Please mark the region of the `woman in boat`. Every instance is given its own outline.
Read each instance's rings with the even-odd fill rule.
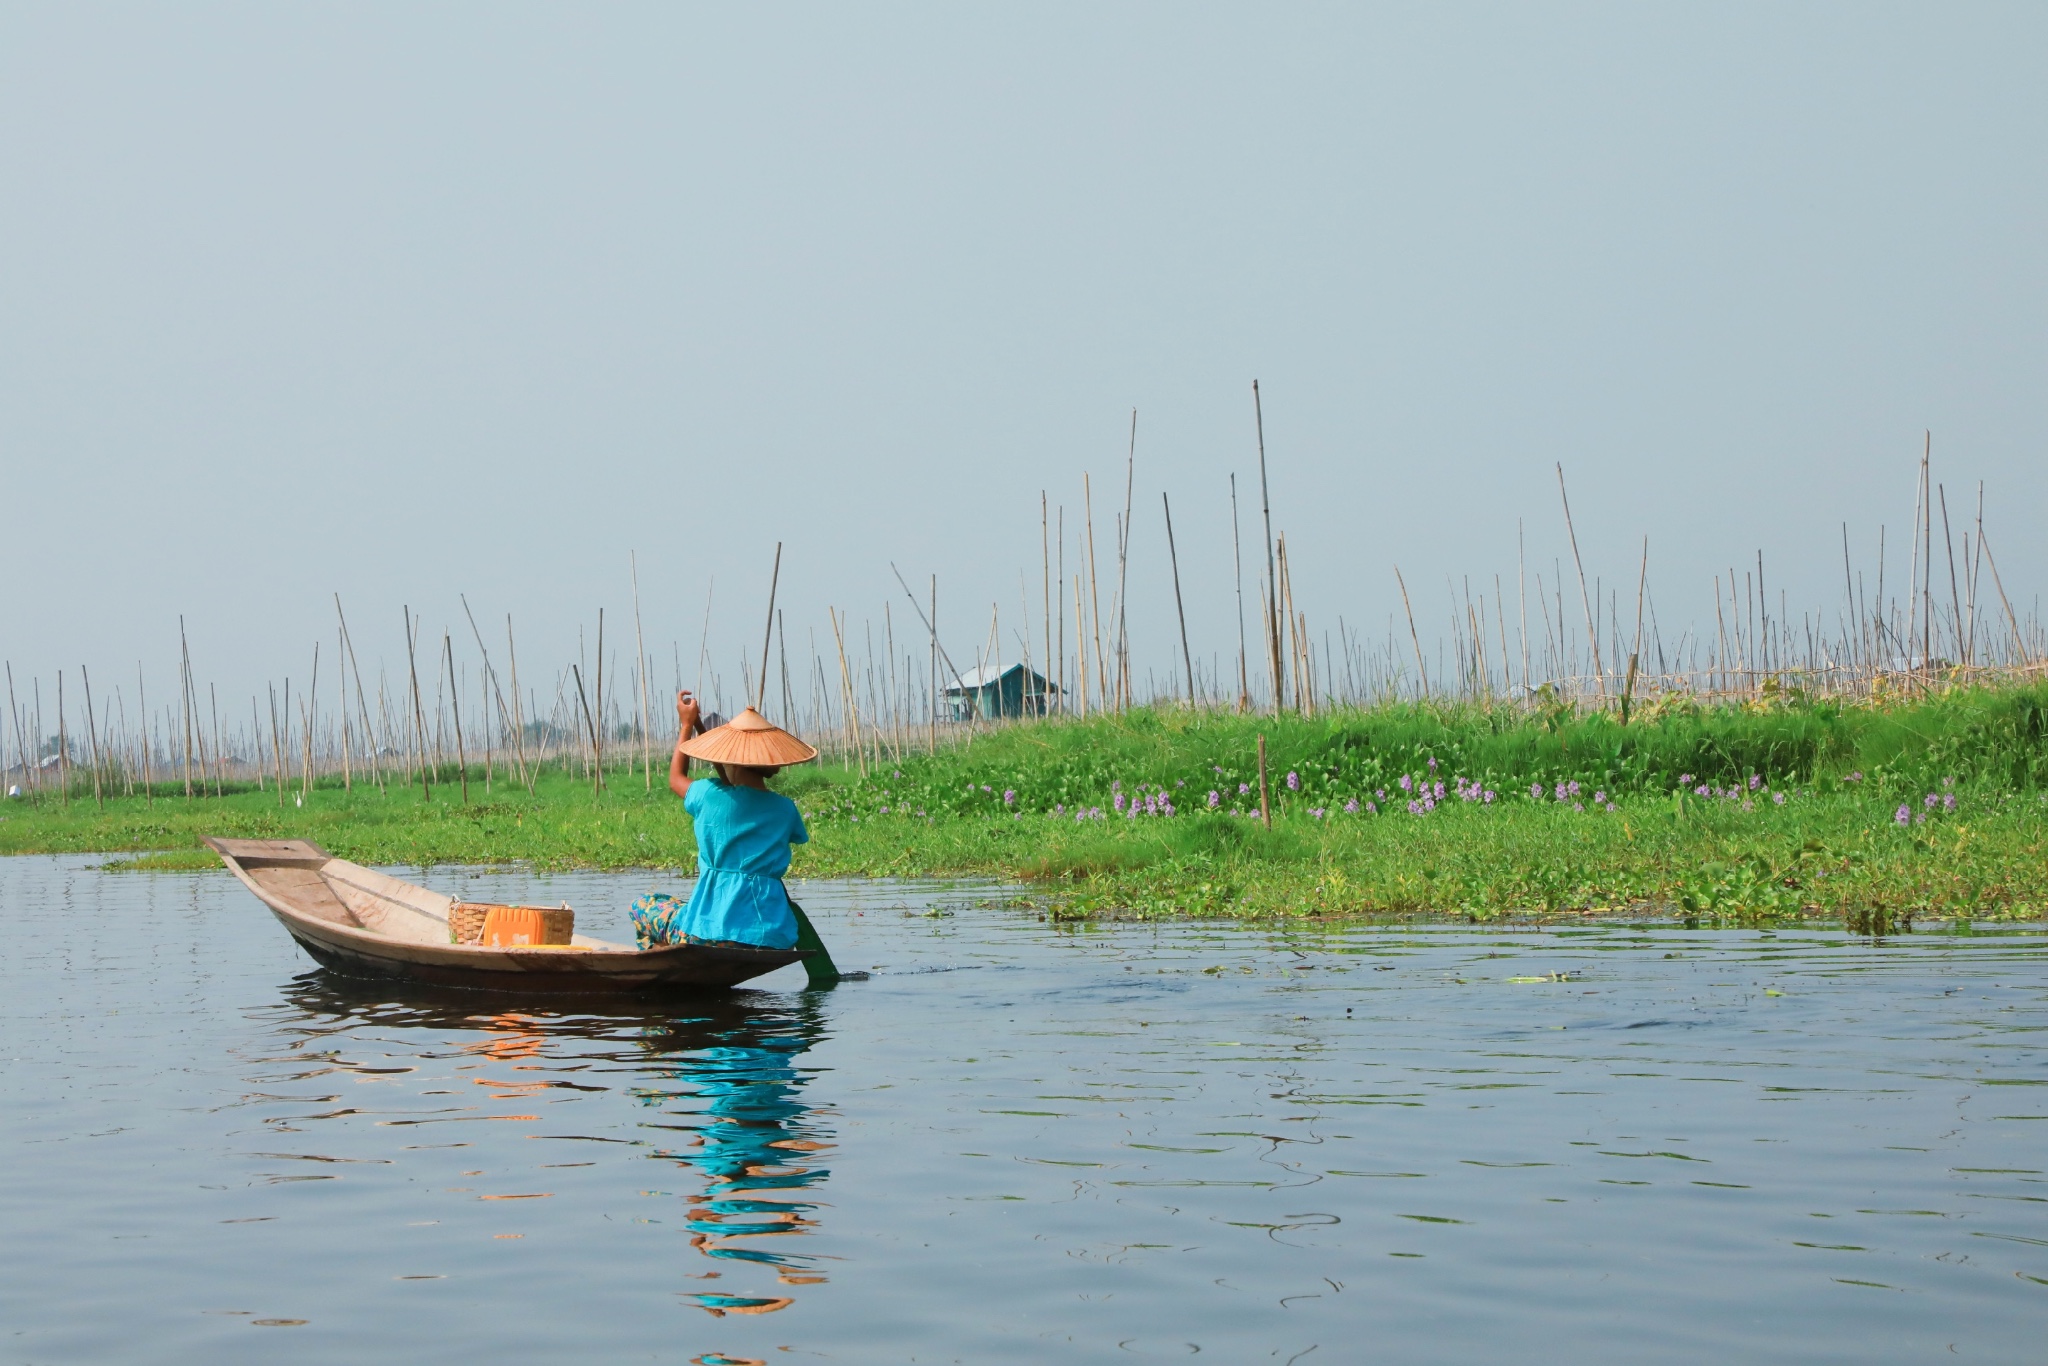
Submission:
[[[677,694],[679,736],[670,764],[669,785],[691,815],[698,846],[698,879],[689,900],[651,893],[635,902],[632,914],[640,948],[686,943],[807,950],[806,966],[814,983],[825,973],[837,976],[820,940],[780,880],[790,864],[792,845],[808,842],[808,834],[795,802],[765,786],[784,766],[817,758],[817,750],[769,722],[750,706],[727,724],[703,732],[699,702],[687,691]],[[716,776],[690,777],[689,760],[707,760]]]

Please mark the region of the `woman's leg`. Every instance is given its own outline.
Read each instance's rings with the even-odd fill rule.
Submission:
[[[634,901],[631,912],[638,947],[643,950],[685,942],[682,935],[676,927],[678,919],[688,903],[685,899],[659,893],[649,893]]]
[[[792,900],[789,904],[797,923],[798,933],[795,948],[806,955],[803,962],[807,975],[807,984],[813,987],[830,986],[841,980],[841,975],[816,930],[800,906]]]

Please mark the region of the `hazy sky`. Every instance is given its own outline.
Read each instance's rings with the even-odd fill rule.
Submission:
[[[1841,522],[1873,580],[1878,523],[1889,523],[1898,583],[1923,428],[1959,519],[1981,477],[2004,581],[2030,598],[2047,578],[2048,9],[2039,5],[987,6],[64,5],[0,7],[0,650],[20,679],[78,667],[169,693],[182,612],[200,676],[236,697],[305,667],[343,597],[365,669],[402,660],[401,605],[463,631],[458,591],[498,630],[515,613],[526,667],[558,665],[604,606],[613,640],[631,612],[628,553],[637,550],[649,652],[692,665],[713,574],[712,646],[734,691],[740,652],[756,648],[773,544],[786,541],[782,597],[795,653],[832,604],[880,627],[896,562],[916,584],[936,571],[949,651],[971,660],[999,602],[1011,654],[1023,571],[1038,602],[1040,489],[1078,526],[1083,471],[1094,473],[1097,556],[1108,556],[1132,408],[1139,410],[1131,625],[1139,666],[1165,673],[1177,655],[1159,493],[1171,494],[1196,653],[1235,653],[1227,476],[1236,470],[1256,534],[1251,379],[1262,381],[1274,508],[1310,625],[1386,631],[1399,563],[1429,634],[1451,611],[1447,575],[1514,590],[1517,520],[1526,519],[1531,573],[1566,554],[1552,462],[1565,463],[1589,572],[1632,581],[1643,535],[1665,638],[1712,613],[1711,574],[1765,552],[1775,585],[1830,613],[1841,600]]]

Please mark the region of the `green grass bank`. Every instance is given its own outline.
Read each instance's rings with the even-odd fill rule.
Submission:
[[[1669,697],[1620,719],[1561,707],[1403,706],[1279,719],[1153,708],[1118,716],[1006,726],[929,754],[888,754],[865,776],[834,766],[789,771],[777,784],[802,805],[814,837],[792,870],[798,876],[991,876],[1040,886],[1060,916],[1544,917],[1633,911],[1682,914],[1724,924],[1826,916],[1865,930],[1925,917],[1954,921],[2039,918],[2048,899],[2048,687],[1960,690],[1860,706],[1780,694],[1758,704],[1704,707]],[[51,794],[0,804],[0,852],[141,852],[137,866],[211,868],[198,835],[303,836],[361,862],[415,864],[529,862],[541,866],[692,868],[690,824],[656,772],[652,794],[620,754],[602,795],[573,771],[543,774],[532,793],[500,776],[487,794],[476,765],[465,804],[448,769],[432,789],[321,779],[308,795],[251,790],[187,799],[176,783],[94,804],[89,781],[74,784],[68,803]],[[1267,739],[1270,830],[1258,816],[1257,742]]]

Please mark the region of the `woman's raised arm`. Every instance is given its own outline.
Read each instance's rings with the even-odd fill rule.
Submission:
[[[692,780],[687,772],[688,758],[680,746],[701,729],[701,711],[698,703],[690,692],[682,691],[677,694],[676,705],[679,727],[677,743],[672,755],[668,781],[670,790],[678,797],[684,797]]]

